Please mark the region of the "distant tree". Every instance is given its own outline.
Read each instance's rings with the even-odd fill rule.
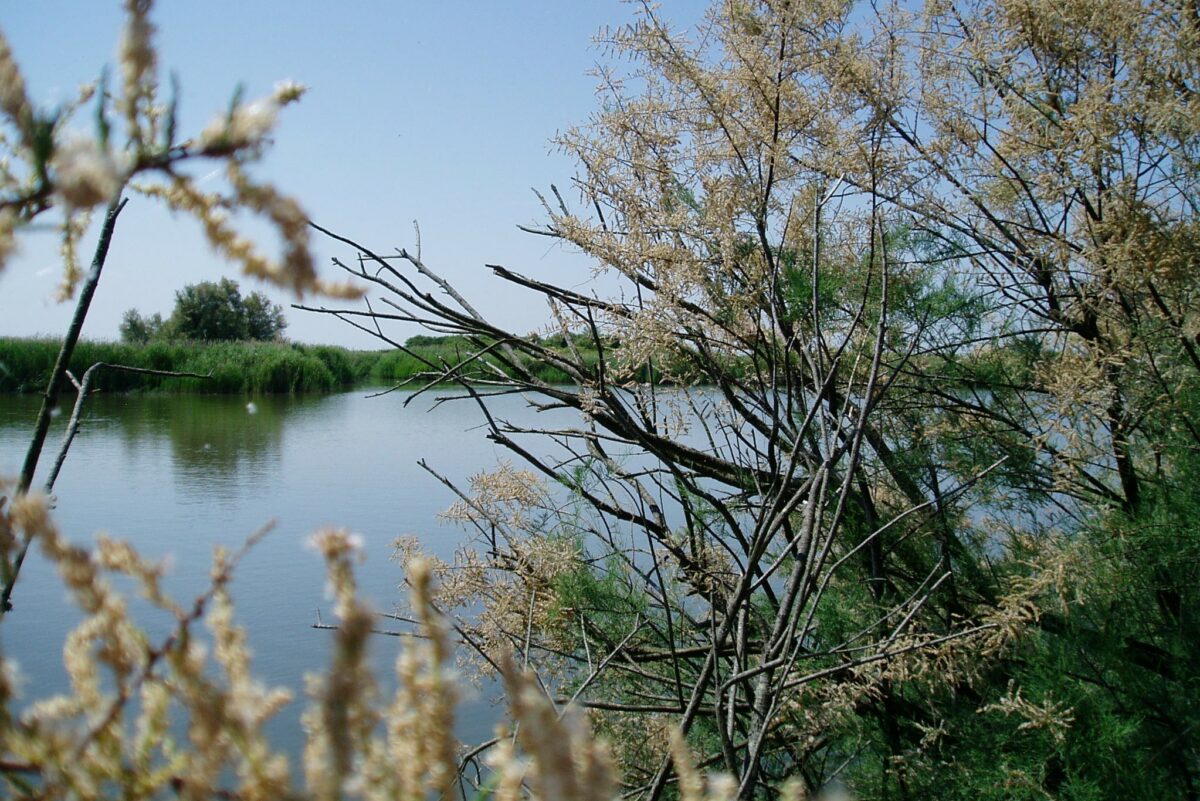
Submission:
[[[281,307],[272,303],[263,293],[255,292],[243,300],[237,282],[224,277],[218,282],[203,282],[185,287],[176,293],[176,306],[166,324],[167,333],[176,338],[215,341],[244,340],[271,340],[277,338],[286,325]]]
[[[282,309],[278,304],[273,304],[262,292],[253,292],[244,299],[244,315],[246,330],[245,334],[248,339],[265,341],[278,339],[287,325]]]
[[[163,335],[165,323],[161,315],[157,313],[144,318],[136,309],[131,308],[124,313],[119,329],[121,340],[128,343],[144,344]]]

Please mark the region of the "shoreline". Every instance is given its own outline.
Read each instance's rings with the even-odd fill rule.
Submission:
[[[421,357],[435,364],[455,364],[474,347],[460,337],[412,337],[405,345],[412,353],[397,350],[355,350],[333,345],[317,345],[276,341],[152,341],[144,344],[80,339],[71,360],[70,369],[77,378],[96,362],[140,369],[196,374],[201,377],[150,375],[111,369],[99,370],[91,382],[92,390],[114,393],[215,394],[235,395],[329,393],[361,386],[384,387],[408,380],[419,382],[429,369]],[[0,337],[0,394],[38,394],[43,393],[62,340],[48,337]],[[547,364],[529,364],[529,369],[550,384],[572,384],[566,375]]]

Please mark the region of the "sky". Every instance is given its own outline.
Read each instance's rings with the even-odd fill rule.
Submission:
[[[591,42],[601,27],[631,21],[636,7],[611,0],[478,2],[377,0],[257,2],[224,0],[160,0],[154,10],[162,83],[173,70],[181,83],[179,132],[187,138],[228,107],[236,87],[242,85],[247,99],[267,95],[278,80],[292,79],[311,87],[300,103],[284,109],[270,152],[252,173],[297,198],[317,223],[384,253],[414,246],[413,221],[420,222],[423,259],[466,294],[485,315],[520,332],[538,329],[548,320],[544,309],[492,277],[486,262],[576,287],[590,279],[589,262],[548,239],[517,230],[545,219],[533,190],[557,184],[567,196],[576,165],[551,144],[557,132],[585,122],[598,105],[593,69],[606,58]],[[169,314],[177,290],[188,284],[237,275],[237,268],[212,254],[195,222],[135,195],[123,213],[83,334],[90,339],[116,339],[124,310]],[[37,106],[53,109],[114,63],[123,15],[117,0],[10,0],[0,3],[0,22]],[[0,336],[62,335],[74,305],[54,300],[60,273],[54,209],[18,237],[20,250],[0,276]],[[375,348],[378,341],[331,318],[287,308],[289,339]],[[354,255],[345,248],[317,239],[315,250],[324,276],[338,277],[328,259]],[[661,12],[685,25],[703,10],[698,0],[678,0]],[[259,289],[286,307],[294,297],[242,278],[243,294]],[[85,264],[95,243],[94,231],[80,245]],[[85,133],[92,115],[83,111],[77,121]],[[275,254],[278,246],[267,236],[261,244]]]

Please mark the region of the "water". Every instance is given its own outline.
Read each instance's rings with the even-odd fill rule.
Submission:
[[[240,623],[248,628],[256,674],[265,684],[291,687],[300,700],[303,675],[327,665],[330,632],[312,628],[320,609],[327,623],[332,617],[331,603],[324,595],[323,563],[304,543],[321,525],[345,526],[363,536],[367,561],[358,570],[362,592],[378,610],[390,610],[402,595],[400,568],[389,559],[393,538],[416,534],[428,551],[448,558],[467,535],[435,518],[455,500],[449,490],[416,464],[420,459],[458,483],[504,459],[505,453],[486,440],[477,408],[469,401],[435,405],[424,396],[405,408],[405,392],[373,398],[355,392],[319,397],[242,398],[202,396],[96,396],[89,399],[83,423],[56,485],[56,519],[67,538],[87,544],[99,530],[130,541],[145,556],[169,559],[173,567],[165,587],[181,602],[205,590],[214,546],[237,547],[248,535],[273,520],[276,528],[239,565],[232,588]],[[23,698],[32,700],[67,687],[60,651],[65,635],[79,618],[52,569],[33,549],[13,595],[14,609],[0,625],[0,644],[25,677]],[[37,409],[37,398],[0,396],[0,475],[17,475]],[[470,742],[488,737],[497,714],[485,689],[463,705],[459,735]],[[271,724],[272,739],[294,754],[301,743],[299,699]],[[381,636],[372,644],[376,673],[390,674],[399,641]],[[533,422],[534,413],[517,397],[497,398],[492,406],[516,422]],[[56,454],[66,414],[57,417],[42,460],[38,484]],[[147,617],[146,623],[161,636],[168,622]]]

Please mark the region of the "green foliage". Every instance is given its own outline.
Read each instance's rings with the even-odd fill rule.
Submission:
[[[307,357],[313,357],[320,361],[329,371],[336,386],[348,386],[361,382],[369,373],[371,365],[378,354],[353,351],[334,346],[293,344],[291,348]]]
[[[467,338],[458,336],[414,335],[405,342],[406,347],[412,348],[433,347],[439,347],[451,349],[458,349],[465,352],[470,352],[471,344]]]
[[[184,391],[203,391],[225,393],[247,392],[256,393],[292,393],[304,391],[329,391],[337,388],[332,371],[318,356],[305,354],[290,346],[277,344],[218,343],[192,351],[192,357],[185,362],[191,371],[212,375],[211,379],[168,379],[163,388],[172,389],[171,382],[178,382],[175,386]]]
[[[586,558],[580,560],[576,569],[557,577],[553,583],[553,614],[561,621],[566,631],[577,634],[581,615],[591,635],[610,645],[620,641],[631,629],[635,616],[647,614],[649,606],[645,597],[630,581],[626,566],[616,558],[593,561]],[[565,542],[564,547],[582,550],[577,544]]]
[[[178,340],[151,333],[161,321],[157,314],[147,320],[131,309],[122,325],[122,343],[86,341],[79,343],[70,367],[77,375],[97,361],[152,369],[212,374],[212,379],[166,378],[107,371],[94,379],[94,385],[107,391],[154,390],[211,393],[328,391],[361,383],[392,384],[433,375],[429,364],[457,363],[465,353],[460,337],[415,337],[407,343],[412,351],[353,351],[335,346],[272,342],[235,342]],[[0,392],[41,392],[58,353],[59,341],[47,339],[0,338]],[[555,367],[529,359],[524,365],[546,383],[570,384],[569,376]],[[600,356],[591,350],[590,363],[596,365]]]
[[[354,385],[368,373],[373,354],[357,355],[337,347],[293,345],[275,342],[173,342],[159,340],[141,344],[82,341],[76,347],[70,368],[77,377],[95,362],[211,376],[206,378],[151,376],[116,370],[102,370],[93,377],[93,389],[112,392],[140,390],[215,394],[325,392]],[[38,392],[44,389],[60,347],[58,340],[0,338],[0,392]]]
[[[370,374],[372,379],[382,383],[403,381],[411,378],[428,369],[417,357],[409,353],[396,350],[382,354],[375,362],[371,369]]]
[[[245,327],[244,338],[253,340],[266,341],[278,339],[287,325],[282,309],[278,304],[273,304],[262,292],[253,292],[244,299],[242,307]]]
[[[465,337],[418,335],[407,339],[404,350],[395,350],[380,354],[369,371],[370,379],[383,383],[436,378],[444,367],[460,364],[479,348]],[[573,379],[565,372],[551,364],[525,356],[520,363],[539,380],[551,384],[570,384]],[[583,353],[588,364],[594,369],[600,359],[590,338],[580,335],[574,338],[574,345]],[[566,338],[560,334],[538,341],[549,349],[562,352],[567,349]],[[476,373],[481,378],[487,378],[487,368],[482,361],[476,363]]]
[[[143,343],[156,339],[177,339],[203,341],[271,341],[279,339],[287,324],[281,306],[272,303],[262,292],[254,292],[243,298],[236,281],[224,277],[218,282],[204,282],[186,286],[176,294],[174,311],[165,322],[158,313],[145,318],[134,308],[126,312],[120,327],[122,342]]]
[[[119,329],[121,341],[136,344],[144,344],[162,336],[165,324],[160,314],[156,313],[148,317],[144,317],[135,309],[129,309],[124,314]]]
[[[236,282],[229,279],[221,279],[220,283],[206,282],[187,286],[176,293],[175,307],[168,321],[171,336],[176,338],[206,341],[241,340],[247,338],[247,332],[244,306]]]
[[[961,680],[935,691],[919,684],[898,687],[894,709],[903,709],[900,737],[905,744],[903,764],[888,764],[886,715],[878,708],[861,718],[856,736],[880,745],[874,764],[866,758],[853,764],[849,778],[863,798],[886,795],[884,775],[902,776],[911,795],[965,801],[1051,798],[1066,801],[1146,797],[1190,798],[1196,755],[1200,750],[1200,689],[1195,668],[1200,662],[1200,499],[1193,490],[1200,475],[1200,454],[1183,446],[1170,452],[1162,474],[1137,510],[1100,515],[1072,537],[1016,540],[996,566],[1012,580],[1035,581],[1039,571],[1057,571],[1057,580],[1045,583],[1037,625],[1008,653],[968,682]],[[834,640],[861,618],[855,607],[870,600],[850,592],[843,607],[828,607],[821,624]]]

